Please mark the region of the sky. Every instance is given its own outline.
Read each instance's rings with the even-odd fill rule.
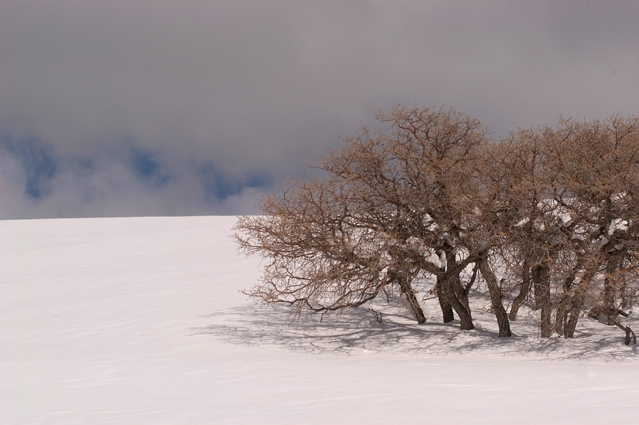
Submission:
[[[401,104],[411,106],[450,106],[482,121],[497,139],[519,129],[555,123],[560,116],[582,120],[639,114],[639,1],[508,1],[244,0],[108,0],[0,0],[0,219],[79,217],[254,214],[261,195],[272,193],[288,179],[304,175],[307,161],[343,144],[339,137],[356,133],[361,126],[374,123],[374,112]]]

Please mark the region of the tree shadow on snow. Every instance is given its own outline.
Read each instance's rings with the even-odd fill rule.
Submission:
[[[267,306],[259,305],[247,305],[216,312],[203,318],[208,324],[191,329],[198,335],[209,335],[227,343],[248,346],[267,346],[310,353],[354,354],[367,352],[406,353],[419,353],[440,355],[457,354],[486,354],[509,357],[527,357],[554,360],[585,360],[608,361],[639,359],[637,346],[624,346],[623,335],[617,330],[586,319],[582,320],[574,339],[565,339],[554,336],[550,338],[539,338],[533,313],[527,317],[523,315],[518,321],[510,323],[514,334],[511,338],[498,338],[493,315],[485,311],[477,311],[474,315],[476,330],[460,332],[457,320],[443,325],[438,317],[429,317],[425,324],[417,325],[406,310],[396,305],[381,309],[382,321],[378,322],[379,313],[363,307],[349,309],[338,314],[314,315],[293,316],[289,307],[282,305]]]

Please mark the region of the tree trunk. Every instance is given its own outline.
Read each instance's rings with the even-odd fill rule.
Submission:
[[[545,338],[550,337],[552,333],[552,319],[551,321],[552,308],[550,296],[550,271],[547,264],[543,263],[535,266],[532,271],[532,275],[534,286],[534,290],[536,306],[537,309],[541,309],[541,319],[540,324],[541,332],[541,336]]]
[[[587,291],[591,281],[595,274],[595,271],[587,271],[584,275],[574,292],[571,303],[569,317],[564,327],[564,338],[574,338],[574,335],[576,328],[586,296]]]
[[[583,260],[580,259],[572,270],[571,274],[564,279],[563,284],[563,295],[558,305],[555,317],[555,322],[553,330],[559,335],[563,335],[568,319],[568,307],[571,302],[572,298],[571,288],[576,278],[577,273],[583,268]]]
[[[566,323],[564,327],[564,338],[574,338],[574,335],[583,303],[577,300],[573,300],[570,312],[569,318]]]
[[[471,312],[469,304],[468,293],[461,284],[460,277],[461,270],[457,264],[456,255],[453,249],[444,250],[446,258],[446,272],[442,280],[442,289],[445,298],[457,314],[460,319],[460,330],[469,330],[474,329]]]
[[[440,277],[437,275],[436,291],[440,306],[443,316],[443,323],[448,323],[454,320],[454,316],[453,309],[444,296],[441,288]]]
[[[401,275],[397,275],[397,279],[400,286],[401,292],[405,295],[408,302],[410,308],[415,318],[420,325],[426,322],[426,319],[422,309],[416,297],[413,289],[410,283],[406,277]]]
[[[515,321],[517,318],[518,311],[520,307],[526,299],[528,295],[530,288],[531,284],[530,277],[530,268],[527,260],[524,261],[521,289],[519,293],[514,300],[510,310],[509,317],[510,321]]]
[[[452,274],[449,281],[458,300],[463,304],[471,319],[472,319],[472,315],[469,302],[469,290],[467,290],[462,286],[460,277],[458,273]]]
[[[491,298],[492,308],[493,312],[495,313],[499,329],[499,337],[510,337],[511,333],[508,316],[503,305],[501,290],[497,282],[497,280],[494,274],[485,258],[478,260],[477,264],[487,284]]]
[[[465,305],[458,299],[451,284],[451,280],[458,276],[458,273],[456,276],[448,272],[440,281],[442,291],[444,298],[454,310],[457,314],[460,320],[460,330],[470,330],[475,328],[469,311]]]
[[[560,335],[564,334],[564,330],[568,319],[568,305],[570,302],[570,296],[568,293],[564,293],[560,301],[556,311],[554,324],[553,331]]]
[[[615,253],[605,255],[607,256],[606,272],[606,276],[604,280],[604,305],[606,309],[611,310],[615,310],[614,304],[617,293],[617,289],[614,283],[614,278],[613,276],[619,267],[621,260],[620,256]]]

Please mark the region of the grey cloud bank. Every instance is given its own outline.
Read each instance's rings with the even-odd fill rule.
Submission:
[[[66,217],[128,215],[252,214],[260,193],[270,193],[279,182],[303,172],[304,156],[312,158],[340,145],[339,136],[353,133],[364,123],[372,123],[375,111],[398,104],[449,105],[483,121],[499,138],[518,128],[553,123],[560,114],[578,119],[638,114],[639,66],[639,3],[632,1],[599,2],[591,1],[465,1],[179,1],[34,1],[0,0],[0,218]]]

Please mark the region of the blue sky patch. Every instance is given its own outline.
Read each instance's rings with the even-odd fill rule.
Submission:
[[[0,141],[0,147],[14,157],[17,162],[25,172],[26,180],[24,183],[24,191],[31,199],[40,200],[47,196],[51,193],[50,183],[56,177],[58,170],[58,166],[50,146],[45,144],[36,138],[28,138],[20,140],[16,140],[8,136],[4,136]]]
[[[131,164],[137,177],[153,187],[164,187],[171,179],[171,174],[166,170],[164,165],[157,159],[157,155],[152,154],[138,148],[132,148],[131,153]]]
[[[204,191],[205,200],[210,203],[219,200],[223,200],[239,193],[245,188],[264,187],[271,184],[272,179],[262,173],[253,173],[243,178],[231,178],[219,172],[213,164],[208,163],[197,167],[196,174],[200,180]]]

